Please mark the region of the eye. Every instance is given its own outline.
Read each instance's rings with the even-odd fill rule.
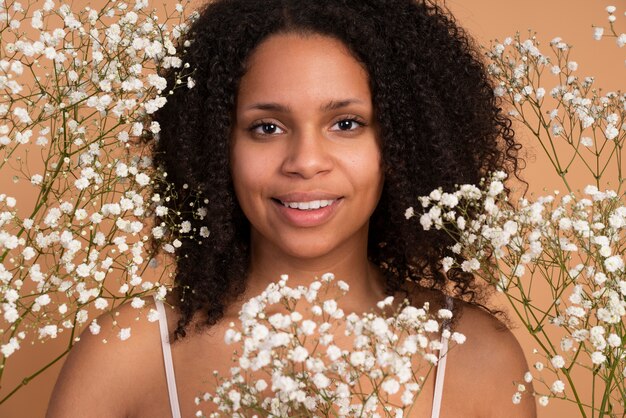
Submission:
[[[260,122],[250,127],[249,130],[255,134],[260,135],[272,135],[279,134],[284,132],[277,124],[269,122]]]
[[[364,123],[360,121],[355,118],[346,118],[336,122],[333,126],[338,126],[338,129],[333,129],[331,130],[349,131],[353,131],[361,127],[365,126],[365,123]]]

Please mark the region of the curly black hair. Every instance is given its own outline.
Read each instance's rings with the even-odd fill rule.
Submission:
[[[367,70],[381,144],[385,181],[380,201],[370,220],[368,256],[385,274],[388,295],[401,290],[408,279],[424,287],[446,291],[480,306],[481,292],[472,275],[455,269],[442,273],[441,259],[450,253],[451,239],[441,231],[424,231],[418,223],[404,219],[405,209],[416,204],[418,196],[427,195],[437,187],[452,192],[457,184],[477,183],[491,171],[502,170],[517,175],[523,160],[517,156],[521,146],[515,139],[511,121],[503,111],[493,89],[478,47],[444,7],[428,0],[215,0],[205,4],[181,43],[187,41],[180,59],[194,70],[195,87],[174,89],[167,97],[167,104],[152,116],[162,129],[153,147],[154,163],[167,172],[167,179],[178,195],[164,204],[174,213],[186,210],[184,204],[195,191],[209,199],[204,219],[190,218],[192,234],[182,239],[177,255],[174,287],[181,315],[174,338],[185,338],[187,328],[196,312],[205,314],[204,326],[213,325],[223,317],[225,308],[244,292],[249,261],[249,224],[237,202],[229,170],[229,142],[239,82],[246,70],[247,60],[256,46],[270,35],[281,33],[320,34],[340,40]],[[210,237],[198,246],[198,232],[203,225],[210,230]],[[164,72],[170,90],[176,83],[175,70]]]

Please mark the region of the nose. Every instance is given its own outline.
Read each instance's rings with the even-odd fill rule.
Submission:
[[[311,178],[319,174],[330,171],[333,166],[328,140],[322,134],[311,129],[293,135],[290,139],[282,166],[283,173],[290,176],[298,176],[307,179]]]

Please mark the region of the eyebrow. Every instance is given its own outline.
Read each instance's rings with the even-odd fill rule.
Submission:
[[[250,110],[254,109],[261,110],[275,111],[283,113],[290,113],[292,109],[288,106],[273,102],[267,102],[265,103],[255,103],[246,107],[244,110]],[[320,107],[320,110],[324,111],[328,111],[335,110],[348,106],[352,104],[363,104],[363,101],[355,98],[339,100],[332,100],[325,104]]]

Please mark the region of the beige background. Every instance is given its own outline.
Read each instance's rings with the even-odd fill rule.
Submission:
[[[578,76],[595,75],[597,86],[602,86],[607,91],[622,88],[625,73],[624,60],[626,56],[626,48],[618,49],[613,38],[597,42],[592,37],[592,24],[608,26],[604,7],[610,4],[617,6],[617,27],[624,31],[626,26],[623,22],[626,18],[623,13],[626,8],[626,0],[609,2],[585,0],[447,0],[447,4],[459,20],[478,41],[486,45],[493,38],[503,39],[518,30],[525,34],[528,28],[534,29],[544,48],[554,36],[560,36],[568,43],[574,45],[571,58],[579,63]],[[0,418],[43,417],[53,384],[63,362],[59,362],[40,375],[0,407]],[[62,341],[43,344],[24,344],[22,349],[10,358],[0,393],[0,399],[24,377],[39,369],[64,349]],[[528,167],[522,176],[531,184],[531,191],[541,193],[544,188],[550,192],[555,188],[563,189],[562,184],[541,154],[541,150],[521,128],[516,131],[531,155],[528,159]],[[576,410],[554,401],[546,408],[539,407],[539,417],[567,417],[576,415]],[[533,347],[529,337],[520,329],[514,330],[521,342],[530,361],[536,361],[530,354]],[[6,192],[10,179],[4,178],[0,180],[0,192]],[[587,183],[586,178],[580,178],[575,183],[578,188]],[[76,416],[89,417],[89,411],[77,412]],[[94,8],[99,2],[92,2]]]

